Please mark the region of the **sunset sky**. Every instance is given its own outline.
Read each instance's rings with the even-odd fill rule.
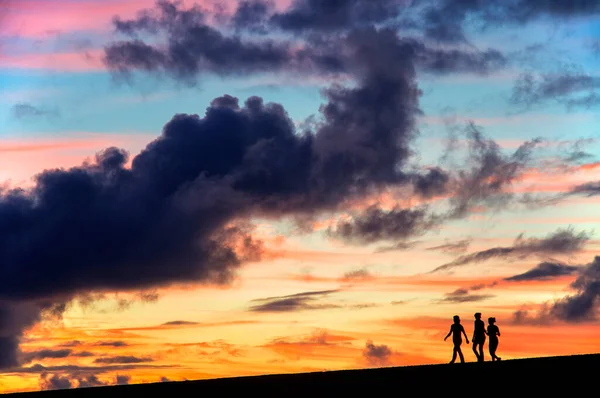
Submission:
[[[600,1],[348,0],[204,0],[176,2],[148,0],[0,0],[0,392],[373,367],[448,363],[453,343],[442,341],[457,314],[471,339],[474,312],[496,318],[501,334],[498,355],[504,359],[600,352],[600,239],[600,122]],[[467,362],[476,361],[470,345],[462,344]]]

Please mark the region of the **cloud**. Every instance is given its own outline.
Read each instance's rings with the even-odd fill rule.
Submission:
[[[375,253],[382,253],[394,251],[401,251],[410,249],[416,246],[419,242],[415,241],[411,242],[404,242],[400,241],[402,242],[398,242],[391,245],[383,246],[379,247],[374,250]]]
[[[102,341],[94,343],[93,345],[97,346],[112,347],[116,348],[129,346],[128,342],[116,340],[118,341]]]
[[[42,350],[30,351],[22,353],[22,359],[24,363],[29,363],[35,360],[54,359],[60,359],[70,357],[90,357],[95,355],[88,351],[73,352],[71,349],[40,349]]]
[[[516,324],[523,324],[544,325],[557,322],[577,323],[595,321],[598,319],[598,310],[600,307],[600,256],[596,256],[592,262],[582,266],[578,266],[572,273],[576,272],[578,277],[568,286],[576,292],[567,295],[559,299],[543,303],[535,312],[528,309],[521,309],[514,312],[512,321]]]
[[[344,274],[341,279],[343,281],[368,280],[370,280],[374,278],[374,277],[368,269],[364,268],[360,268],[355,270],[344,273]]]
[[[391,349],[386,345],[378,345],[374,344],[371,340],[368,340],[362,353],[363,357],[367,360],[368,364],[372,366],[385,366],[389,364],[389,361],[393,353]]]
[[[50,374],[44,373],[40,376],[40,390],[54,390],[69,389],[75,387],[70,378],[61,376],[56,374],[48,375]]]
[[[588,233],[584,231],[577,233],[571,228],[559,229],[544,238],[524,238],[523,234],[519,235],[512,246],[508,247],[497,247],[461,256],[449,263],[439,266],[429,273],[448,270],[469,264],[482,262],[494,258],[525,258],[531,256],[545,256],[561,254],[571,254],[581,250],[589,239]]]
[[[267,1],[263,0],[240,0],[237,8],[231,19],[230,24],[238,31],[242,30],[255,33],[266,34],[268,31],[269,20],[275,9],[275,3],[271,0]]]
[[[458,241],[444,244],[427,248],[426,250],[433,251],[440,251],[448,254],[457,255],[466,252],[471,242],[470,238]]]
[[[12,109],[12,113],[15,118],[20,119],[27,119],[46,116],[51,117],[55,117],[59,116],[58,110],[54,110],[43,108],[37,107],[33,105],[26,103],[21,103],[13,105]]]
[[[468,42],[464,28],[467,26],[479,30],[510,25],[521,25],[542,18],[551,18],[557,20],[565,20],[570,17],[587,16],[600,13],[600,5],[595,1],[582,1],[560,0],[533,2],[526,0],[511,0],[499,3],[495,3],[465,0],[443,0],[437,1],[415,2],[414,12],[407,19],[411,22],[412,26],[422,30],[427,37],[444,43],[463,42]]]
[[[57,350],[47,349],[42,349],[40,350],[27,352],[23,353],[24,358],[24,362],[27,363],[31,362],[35,360],[49,359],[60,358],[65,358],[72,355],[72,350],[68,349],[61,349]]]
[[[578,185],[573,188],[569,191],[569,194],[574,195],[576,194],[590,197],[600,195],[600,181],[596,181]]]
[[[327,290],[323,291],[315,291],[305,292],[284,296],[255,299],[251,301],[263,303],[252,306],[249,310],[256,312],[291,312],[305,310],[315,310],[331,308],[336,308],[339,306],[331,304],[315,303],[318,300],[338,292],[338,290]]]
[[[295,3],[299,8],[288,10],[282,14],[274,14],[266,20],[269,7],[266,2],[241,2],[231,22],[238,29],[246,27],[251,33],[273,31],[273,22],[280,27],[292,20],[298,20],[298,9],[304,9],[299,13],[319,14],[319,18],[311,20],[307,29],[316,27],[320,21],[340,16],[338,23],[346,25],[343,36],[333,34],[323,37],[309,34],[307,38],[294,37],[295,41],[290,39],[244,38],[239,33],[231,34],[224,33],[207,23],[205,12],[197,6],[185,9],[178,3],[160,0],[154,8],[141,11],[137,18],[125,20],[115,17],[114,24],[116,32],[129,38],[109,43],[104,49],[104,64],[116,76],[130,79],[134,71],[152,73],[157,76],[164,73],[179,82],[194,85],[202,74],[211,73],[228,76],[267,72],[283,72],[297,74],[317,74],[321,76],[332,74],[356,74],[355,54],[351,47],[358,41],[370,41],[374,31],[382,39],[389,41],[386,35],[396,37],[395,29],[375,28],[370,24],[357,23],[372,15],[386,13],[386,8],[383,4],[364,1],[344,2],[324,6],[325,13],[321,11],[322,3],[313,1]],[[410,52],[413,59],[422,69],[434,73],[464,72],[485,73],[505,67],[506,58],[498,50],[489,49],[484,51],[434,48],[428,47],[416,38],[406,38],[399,41],[403,50],[377,54],[379,58],[394,57]],[[166,37],[165,45],[149,44],[138,37],[142,34]],[[351,12],[354,16],[343,16],[345,12]],[[335,8],[343,9],[340,15]],[[372,11],[360,11],[361,7]]]
[[[495,297],[494,295],[484,294],[471,294],[468,289],[461,288],[447,294],[445,298],[437,301],[439,303],[455,303],[476,302],[483,301]],[[472,290],[478,290],[477,288]]]
[[[577,108],[584,108],[588,109],[596,105],[600,104],[600,95],[597,91],[600,87],[600,76],[589,75],[579,68],[572,66],[564,66],[562,69],[552,73],[540,74],[538,77],[531,72],[526,72],[520,75],[515,84],[511,98],[512,104],[521,105],[528,109],[535,105],[553,101],[565,105],[568,109]]]
[[[110,357],[106,357],[96,358],[93,363],[100,364],[130,364],[148,362],[152,362],[154,359],[147,357],[125,356],[114,356]]]
[[[115,385],[126,385],[130,383],[131,377],[127,375],[116,375],[113,383],[106,381],[101,381],[96,374],[80,375],[70,375],[62,376],[58,374],[41,373],[39,382],[41,390],[58,390],[74,388],[82,388]]]
[[[572,266],[560,263],[544,262],[539,264],[534,268],[524,273],[512,276],[504,279],[506,281],[513,281],[517,282],[535,280],[542,280],[554,278],[567,275],[571,275],[577,272],[580,268],[577,266]]]
[[[384,0],[376,1],[356,0],[325,2],[317,0],[295,0],[289,9],[271,16],[270,22],[281,29],[300,33],[304,32],[344,30],[349,28],[361,26],[369,26],[373,24],[389,21],[398,15],[402,9],[403,2],[399,0]]]
[[[532,152],[541,141],[539,138],[527,141],[521,145],[510,155],[505,155],[497,143],[493,140],[485,137],[483,133],[474,123],[469,122],[465,131],[468,142],[468,155],[466,167],[460,168],[452,180],[449,196],[450,210],[444,215],[446,219],[462,218],[469,214],[476,206],[483,206],[493,209],[502,209],[509,205],[513,196],[508,190],[512,183],[520,178],[532,160]]]
[[[160,326],[183,326],[194,325],[198,325],[198,323],[189,321],[177,320],[179,321],[172,321],[164,323]]]
[[[405,209],[397,208],[387,211],[381,209],[376,206],[371,206],[367,210],[360,214],[354,216],[351,221],[341,221],[327,231],[330,236],[355,244],[368,244],[383,240],[399,240],[406,239],[421,235],[426,232],[436,224],[436,220],[429,215],[425,208],[411,209]]]
[[[121,372],[126,370],[145,369],[157,369],[174,368],[178,366],[170,365],[151,365],[140,363],[135,364],[117,365],[91,366],[68,365],[48,366],[44,366],[40,364],[35,364],[28,367],[18,367],[10,368],[10,372],[17,373],[31,374],[54,373],[90,374],[100,374],[110,372]]]
[[[600,296],[600,256],[596,256],[593,261],[581,269],[578,277],[571,283],[570,287],[576,290],[575,294],[569,295],[561,299],[554,302],[548,311],[551,316],[560,320],[571,322],[587,321],[597,319],[597,313]]]

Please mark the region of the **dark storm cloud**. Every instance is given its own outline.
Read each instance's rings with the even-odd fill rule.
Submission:
[[[452,269],[469,264],[483,262],[495,258],[525,258],[531,256],[547,256],[561,254],[571,254],[581,250],[589,239],[589,235],[584,231],[575,233],[571,227],[567,229],[559,229],[553,233],[544,238],[524,238],[522,234],[518,236],[513,245],[508,247],[497,247],[461,256],[449,263],[440,266],[429,273]]]
[[[565,105],[569,109],[578,107],[587,108],[600,104],[600,95],[598,91],[600,88],[600,77],[587,74],[579,68],[571,66],[566,66],[555,72],[537,75],[531,72],[527,72],[520,75],[515,84],[511,99],[512,104],[520,105],[526,108],[552,101]]]
[[[471,242],[470,238],[458,241],[431,247],[430,247],[425,250],[434,251],[439,251],[453,255],[457,255],[466,252]]]
[[[339,23],[347,24],[347,32],[342,35],[325,36],[311,35],[299,43],[282,39],[242,39],[240,35],[229,35],[206,23],[203,11],[198,8],[185,9],[178,4],[162,0],[158,2],[155,8],[140,12],[137,18],[129,20],[114,19],[114,25],[117,32],[131,37],[126,40],[114,42],[105,47],[104,61],[109,70],[118,76],[129,76],[131,71],[139,71],[160,74],[164,73],[178,81],[193,85],[201,75],[207,72],[227,76],[272,71],[283,71],[289,73],[315,73],[321,76],[330,73],[354,74],[356,64],[352,57],[352,43],[347,42],[361,36],[351,32],[373,35],[368,32],[374,29],[370,24],[352,24],[354,17],[348,21],[341,13]],[[484,73],[504,67],[507,61],[502,54],[493,49],[464,51],[459,49],[430,48],[415,38],[402,39],[403,57],[409,51],[415,54],[413,61],[425,71],[441,74],[456,72]],[[232,20],[238,30],[246,26],[252,31],[265,29],[263,20],[269,6],[261,2],[242,2]],[[167,38],[164,46],[149,44],[138,37],[140,33],[162,35]],[[363,8],[383,10],[383,3],[376,2],[356,1]],[[327,9],[340,8],[357,11],[344,2],[319,6]],[[311,1],[307,7],[325,3]],[[280,19],[288,14],[276,14],[273,18]],[[318,11],[326,19],[331,17]],[[384,54],[377,54],[378,58],[384,58]],[[394,31],[390,29],[388,34],[395,35]],[[361,18],[368,14],[362,12]]]
[[[364,357],[370,365],[375,366],[384,366],[389,364],[389,360],[392,355],[392,350],[388,346],[383,344],[379,345],[374,344],[371,340],[368,340],[362,353]]]
[[[191,82],[199,72],[210,71],[222,74],[241,74],[276,69],[289,66],[292,56],[287,45],[267,39],[256,41],[246,41],[237,36],[226,36],[217,29],[208,25],[203,11],[197,6],[185,10],[180,4],[162,0],[156,2],[156,8],[141,11],[136,19],[122,20],[117,16],[113,22],[117,32],[134,37],[130,40],[112,43],[105,50],[105,63],[111,70],[124,73],[137,69],[145,71],[167,71],[177,78]],[[168,47],[164,49],[149,45],[137,37],[138,33],[153,34],[168,34]]]
[[[359,244],[368,244],[380,241],[389,241],[405,239],[420,235],[426,232],[436,224],[436,220],[431,218],[426,208],[420,209],[402,209],[398,208],[387,211],[376,207],[370,207],[364,212],[354,216],[351,221],[339,221],[336,226],[328,230],[328,234],[333,237],[352,243]]]
[[[295,0],[286,11],[274,14],[269,21],[282,29],[296,32],[333,31],[362,26],[369,26],[375,23],[382,23],[395,18],[403,8],[403,0],[381,0],[377,1],[365,0],[335,0],[331,1],[311,0]]]
[[[414,2],[413,13],[411,17],[412,26],[423,30],[427,37],[444,42],[468,42],[464,29],[468,25],[476,29],[481,29],[511,25],[521,25],[539,18],[551,18],[565,20],[570,17],[588,16],[600,13],[600,3],[596,0],[545,0],[541,1],[519,0],[509,0],[498,2],[475,0],[444,0],[436,1]]]
[[[337,308],[337,305],[322,303],[318,303],[318,300],[322,299],[330,295],[339,292],[336,290],[328,290],[324,291],[316,291],[306,292],[285,296],[264,298],[252,300],[252,302],[262,303],[250,307],[250,311],[259,312],[292,312],[304,310],[316,310],[330,308]]]
[[[137,363],[152,362],[154,359],[147,357],[125,356],[114,356],[110,357],[106,357],[96,358],[93,363],[100,364],[132,364]]]
[[[539,264],[534,268],[524,273],[512,276],[504,279],[506,281],[514,281],[518,282],[522,281],[539,280],[551,279],[557,277],[571,275],[577,272],[580,268],[577,266],[572,266],[560,263],[550,262],[544,262]]]
[[[235,29],[248,31],[263,34],[268,32],[268,26],[269,20],[274,10],[274,2],[271,0],[240,0],[235,13],[231,19],[231,23]]]

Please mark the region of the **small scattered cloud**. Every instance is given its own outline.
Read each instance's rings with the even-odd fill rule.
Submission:
[[[12,110],[13,116],[17,119],[27,119],[43,117],[51,117],[55,118],[60,116],[60,112],[56,109],[50,109],[42,107],[35,106],[31,104],[27,103],[20,103],[13,105]]]
[[[122,347],[126,347],[130,345],[127,342],[119,340],[115,340],[117,341],[100,341],[93,344],[94,346],[113,347],[117,348]]]
[[[153,362],[153,359],[149,357],[124,356],[123,356],[113,356],[107,357],[96,358],[93,363],[102,364],[130,364],[134,363]]]
[[[254,302],[262,303],[251,307],[249,311],[260,312],[291,312],[305,310],[316,310],[334,308],[339,308],[339,306],[337,305],[325,303],[318,303],[317,301],[340,291],[338,290],[326,290],[322,291],[315,291],[299,293],[285,296],[263,298],[251,300]]]
[[[483,301],[495,297],[494,295],[486,294],[471,294],[468,289],[461,288],[449,293],[447,293],[443,299],[435,301],[441,303],[455,303],[476,302]]]
[[[390,364],[390,359],[393,353],[391,349],[386,345],[383,344],[379,345],[374,344],[371,340],[368,340],[362,353],[368,364],[372,366],[385,366]]]
[[[182,320],[178,320],[176,321],[171,321],[161,324],[161,326],[189,326],[198,325],[198,322],[186,321]]]
[[[442,245],[435,246],[426,248],[426,250],[431,251],[438,251],[449,254],[454,255],[459,255],[466,252],[471,242],[470,238],[454,242],[449,242]]]

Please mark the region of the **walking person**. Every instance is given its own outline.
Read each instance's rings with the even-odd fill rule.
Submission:
[[[489,351],[493,361],[499,361],[502,359],[496,355],[496,351],[499,343],[498,337],[500,336],[500,331],[497,325],[495,325],[496,321],[495,317],[491,317],[487,319],[489,324],[487,328],[487,333],[489,337]]]
[[[474,314],[475,319],[474,324],[474,330],[472,340],[472,349],[476,356],[478,362],[484,362],[484,355],[483,346],[486,340],[486,336],[485,323],[481,319],[481,313],[478,312]]]
[[[454,364],[458,354],[460,358],[461,363],[464,363],[464,356],[461,350],[462,338],[463,333],[467,344],[469,344],[469,341],[463,326],[461,325],[459,316],[455,315],[453,318],[454,323],[451,326],[449,332],[444,339],[445,342],[450,335],[454,336],[453,337],[454,348],[453,349],[453,356],[450,364]]]

